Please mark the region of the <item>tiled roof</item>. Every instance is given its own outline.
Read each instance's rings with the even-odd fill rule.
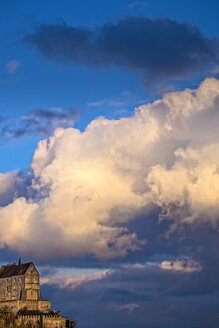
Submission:
[[[3,265],[0,269],[0,279],[19,275],[24,275],[26,272],[28,268],[32,262],[28,262],[30,263],[19,264],[15,264],[4,266]]]

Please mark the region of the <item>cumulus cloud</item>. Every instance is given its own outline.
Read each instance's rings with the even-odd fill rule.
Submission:
[[[219,205],[218,207],[219,197],[219,144],[215,144],[211,145],[207,145],[198,150],[193,148],[180,149],[176,151],[176,160],[173,166],[169,169],[159,165],[153,167],[147,179],[152,191],[154,197],[154,201],[162,207],[166,213],[167,216],[176,216],[184,222],[191,223],[200,220],[205,221],[210,221],[214,224],[218,223]]]
[[[32,175],[28,172],[16,171],[10,171],[12,172],[4,173],[0,173],[0,206],[2,207],[11,203],[18,197],[27,196],[28,192],[28,189],[31,183],[31,179]]]
[[[88,27],[78,27],[70,26],[64,23],[56,24],[47,24],[39,26],[34,32],[29,34],[24,37],[24,43],[29,46],[35,48],[45,57],[62,62],[69,63],[77,63],[94,67],[109,67],[113,65],[140,72],[148,79],[150,85],[153,80],[185,78],[196,72],[203,73],[210,72],[214,68],[218,61],[218,39],[208,37],[202,34],[196,26],[185,22],[178,22],[168,19],[162,18],[154,20],[144,17],[127,17],[114,22],[109,22],[93,29]],[[142,4],[142,2],[136,1],[131,5]]]
[[[12,173],[0,174],[0,193],[4,195],[5,191],[6,193],[7,191],[11,186],[11,185],[14,181],[14,177],[16,173],[17,172],[10,172]]]
[[[129,222],[135,218],[139,211],[149,211],[151,202],[159,207],[163,216],[170,218],[177,225],[204,222],[217,226],[219,214],[218,204],[219,196],[219,146],[218,142],[219,102],[219,81],[215,79],[207,79],[195,90],[186,89],[185,91],[166,94],[162,99],[137,108],[133,117],[110,120],[100,117],[91,122],[83,132],[73,128],[64,129],[60,128],[49,138],[39,142],[31,163],[32,179],[32,197],[17,197],[13,202],[0,208],[1,229],[0,234],[1,247],[6,246],[22,252],[32,252],[39,256],[76,255],[92,254],[100,258],[110,258],[126,255],[128,251],[137,251],[146,244],[146,240],[139,239],[135,231],[128,232]]]

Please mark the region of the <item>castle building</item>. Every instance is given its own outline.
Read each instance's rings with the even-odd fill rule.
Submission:
[[[41,297],[40,288],[40,279],[39,274],[37,270],[32,262],[28,263],[23,264],[19,263],[8,265],[1,266],[0,271],[0,309],[6,308],[13,312],[17,312],[22,309],[25,309],[33,311],[38,311],[49,312],[51,309],[51,305],[49,301],[43,301]]]
[[[8,311],[16,315],[19,322],[23,320],[33,323],[40,322],[40,327],[50,328],[74,327],[73,323],[66,318],[61,316],[60,312],[51,309],[51,303],[47,300],[42,300],[40,289],[40,275],[36,268],[32,262],[22,264],[20,259],[18,263],[4,265],[0,267],[0,311]]]

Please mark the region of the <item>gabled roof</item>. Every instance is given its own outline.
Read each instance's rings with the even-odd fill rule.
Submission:
[[[33,262],[28,262],[30,263],[19,264],[15,264],[3,266],[0,269],[0,279],[19,275],[24,275],[29,267],[32,263]]]

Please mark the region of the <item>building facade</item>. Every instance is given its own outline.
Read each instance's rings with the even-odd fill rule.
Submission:
[[[33,263],[31,262],[22,264],[20,263],[16,263],[9,265],[1,266],[0,271],[0,310],[7,309],[13,312],[17,312],[20,310],[24,309],[32,311],[38,311],[47,312],[51,311],[51,303],[48,301],[43,301],[41,297],[40,286],[40,277],[38,272]]]
[[[75,327],[74,323],[69,320],[65,317],[61,316],[60,312],[51,309],[51,303],[47,300],[42,300],[40,289],[40,275],[36,268],[32,262],[26,263],[21,263],[19,259],[18,263],[0,266],[0,311],[5,311],[10,312],[17,316],[17,322],[25,321],[32,324],[37,327],[39,323],[41,327],[49,328],[53,328]]]

